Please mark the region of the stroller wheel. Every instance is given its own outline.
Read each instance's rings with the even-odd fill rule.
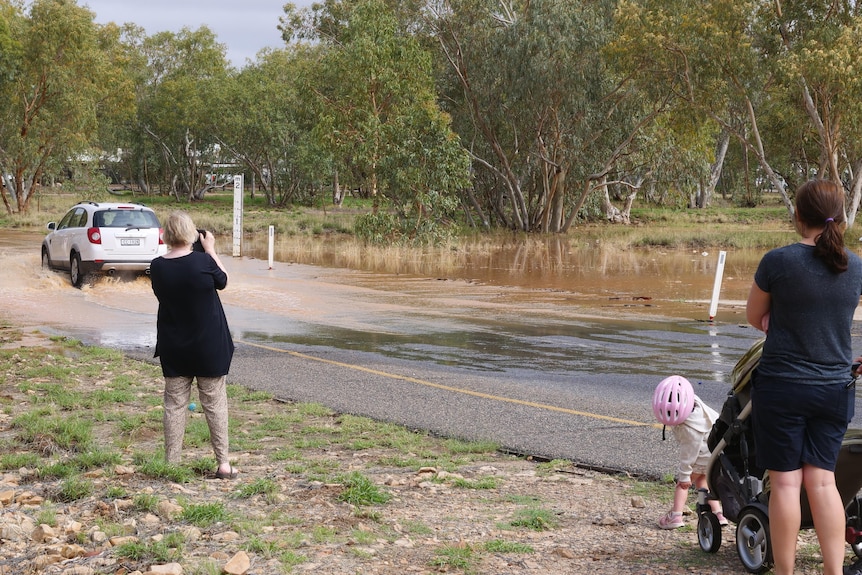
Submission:
[[[709,510],[700,514],[698,518],[697,529],[698,541],[702,550],[708,553],[713,553],[717,552],[721,544],[721,526],[718,517]]]
[[[847,506],[845,510],[847,515],[846,538],[852,550],[857,558],[862,558],[862,496],[856,495]]]
[[[742,511],[737,524],[736,537],[738,556],[749,573],[763,573],[771,567],[772,561],[772,553],[768,518],[764,512],[754,507],[750,507]]]

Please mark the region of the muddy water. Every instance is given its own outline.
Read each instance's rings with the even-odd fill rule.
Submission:
[[[697,377],[723,380],[739,353],[758,335],[744,326],[744,302],[759,253],[728,253],[717,314],[713,322],[707,321],[719,253],[648,250],[625,251],[596,245],[577,249],[560,240],[467,247],[457,252],[429,252],[408,257],[399,252],[367,253],[346,241],[296,246],[289,239],[276,243],[273,269],[269,269],[267,245],[247,242],[248,257],[223,257],[231,275],[230,286],[222,295],[235,337],[313,347],[328,346],[379,353],[400,359],[430,361],[482,371],[505,371],[524,367],[561,374],[577,371],[614,371],[624,362],[628,371],[653,374],[693,369]],[[0,312],[9,319],[71,330],[88,342],[128,349],[145,349],[153,347],[156,304],[147,278],[101,278],[79,290],[71,289],[66,274],[40,270],[38,254],[41,234],[0,230]],[[230,250],[228,239],[220,243],[222,250]]]
[[[674,372],[690,378],[703,401],[719,409],[727,395],[732,367],[760,334],[745,325],[744,302],[760,253],[728,252],[716,318],[707,318],[719,254],[652,250],[623,251],[599,245],[575,248],[558,241],[466,247],[457,251],[414,254],[409,258],[397,251],[365,251],[346,242],[298,244],[288,239],[276,243],[275,263],[270,270],[266,245],[249,245],[246,257],[230,257],[230,239],[218,239],[231,280],[221,296],[237,346],[233,372],[250,373],[249,385],[272,384],[266,390],[424,429],[433,416],[442,420],[429,428],[441,433],[468,437],[473,432],[529,453],[547,453],[622,469],[643,469],[658,476],[673,468],[673,449],[658,441],[655,429],[556,414],[553,410],[524,409],[513,415],[511,404],[485,402],[476,406],[457,393],[446,393],[436,405],[425,388],[409,384],[364,380],[343,366],[350,365],[437,381],[449,387],[649,424],[654,421],[648,401],[658,380]],[[40,270],[40,234],[0,230],[0,319],[151,357],[157,306],[148,278],[101,278],[79,290],[71,287],[66,273]],[[339,364],[317,386],[307,397],[305,375],[319,369],[314,361],[296,360],[286,368],[272,348],[297,352]],[[375,397],[372,408],[356,403],[389,386],[409,404],[393,415],[392,396]],[[466,429],[450,427],[462,411]],[[857,322],[854,337],[857,349],[862,350]],[[266,351],[248,344],[265,344]]]
[[[715,251],[702,251],[647,249],[621,249],[611,246],[593,245],[573,247],[572,241],[564,238],[514,240],[494,245],[472,243],[457,250],[424,252],[405,254],[396,249],[370,251],[344,240],[327,240],[308,246],[287,238],[275,241],[273,253],[277,261],[369,271],[389,276],[462,280],[477,284],[521,289],[520,295],[529,301],[543,292],[565,293],[568,297],[594,303],[597,308],[621,306],[648,308],[661,302],[661,313],[703,318],[700,306],[711,299],[719,253]],[[727,256],[720,295],[725,304],[737,305],[746,298],[754,269],[763,252],[748,250],[736,250]],[[244,245],[244,254],[266,260],[270,252],[265,238],[250,238]]]

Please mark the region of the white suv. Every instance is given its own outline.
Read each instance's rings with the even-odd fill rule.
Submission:
[[[86,276],[92,273],[105,273],[112,275],[120,270],[148,274],[151,260],[166,253],[167,249],[162,240],[159,221],[153,209],[134,203],[109,203],[81,202],[72,207],[59,223],[51,222],[46,225],[50,231],[42,242],[41,254],[43,267],[69,270],[72,286],[80,288]]]

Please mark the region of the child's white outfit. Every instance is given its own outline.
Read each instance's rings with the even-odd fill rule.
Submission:
[[[693,410],[687,419],[681,424],[671,427],[678,445],[679,466],[676,478],[676,482],[690,482],[692,473],[705,474],[710,457],[710,452],[707,445],[707,438],[719,414],[703,402],[699,397],[695,395]]]
[[[707,405],[695,394],[693,400],[694,405],[691,414],[681,423],[671,427],[678,445],[679,465],[676,477],[676,483],[691,483],[692,474],[705,475],[711,455],[707,444],[707,440],[714,423],[720,415]],[[685,524],[681,513],[670,511],[659,520],[659,526],[664,529],[672,529],[681,527]],[[719,520],[721,524],[727,524],[727,520],[719,513]]]

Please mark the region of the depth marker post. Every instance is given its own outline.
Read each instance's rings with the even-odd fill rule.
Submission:
[[[717,309],[718,301],[726,257],[726,251],[719,251],[719,258],[717,266],[709,314],[709,320],[712,321],[717,313]]]
[[[233,257],[241,257],[242,232],[243,214],[243,174],[234,175],[233,231],[233,249],[232,253]]]
[[[269,270],[273,270],[274,252],[274,225],[269,225],[268,232],[268,258]]]

